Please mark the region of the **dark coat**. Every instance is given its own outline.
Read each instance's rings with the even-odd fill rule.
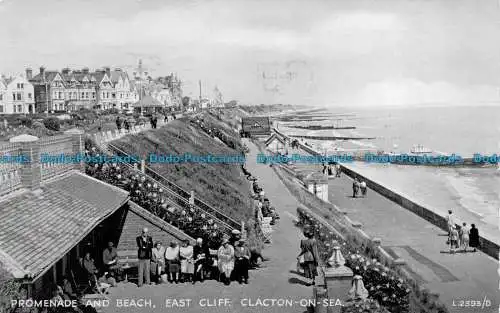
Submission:
[[[319,254],[318,245],[316,239],[310,238],[312,239],[305,239],[301,240],[300,247],[301,247],[301,251],[300,255],[304,255],[304,261],[307,262],[313,262],[316,267],[319,263]]]
[[[476,248],[479,247],[479,236],[478,229],[476,228],[472,228],[470,229],[469,242],[469,246],[472,247]]]
[[[141,259],[151,259],[152,257],[153,240],[150,236],[147,236],[146,240],[144,240],[142,236],[138,236],[136,239],[138,250],[138,258]]]

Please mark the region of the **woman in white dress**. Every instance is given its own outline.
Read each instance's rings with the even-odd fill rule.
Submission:
[[[183,246],[179,249],[181,264],[181,269],[182,281],[187,282],[192,282],[193,278],[194,270],[194,262],[193,257],[194,253],[192,244],[191,246],[188,239],[183,241]]]
[[[460,240],[461,248],[462,248],[464,252],[466,252],[468,247],[469,247],[469,235],[470,229],[464,221],[462,228],[461,229],[460,235],[461,239]]]
[[[234,268],[235,257],[234,254],[234,249],[229,243],[228,238],[224,238],[221,246],[218,251],[219,270],[222,276],[222,280],[226,285],[230,285],[231,274]]]

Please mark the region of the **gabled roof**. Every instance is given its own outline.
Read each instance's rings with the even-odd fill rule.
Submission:
[[[275,139],[282,143],[283,144],[287,143],[281,138],[282,137],[276,135],[276,133],[273,133],[265,142],[266,147],[268,145]]]
[[[57,71],[45,71],[45,80],[50,83],[51,82],[52,82],[59,72]],[[42,82],[44,81],[40,73],[39,73],[32,78],[31,81],[36,82]]]
[[[0,89],[6,89],[7,85],[7,84],[2,77],[1,79],[0,77]]]
[[[94,78],[97,84],[101,84],[105,77],[107,77],[106,73],[104,72],[95,72],[91,74]]]
[[[1,282],[7,273],[16,278],[21,278],[26,275],[35,278],[44,273],[86,236],[89,232],[128,201],[128,193],[125,191],[78,172],[70,172],[66,175],[45,183],[41,187],[41,193],[27,191],[17,195],[8,196],[0,201],[0,219],[2,223],[0,230],[0,277]]]

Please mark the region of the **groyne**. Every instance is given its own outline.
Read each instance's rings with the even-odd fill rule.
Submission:
[[[300,138],[318,140],[370,140],[377,139],[374,137],[360,137],[340,136],[317,136],[297,135],[290,135],[290,137],[296,138]]]
[[[288,127],[301,129],[316,130],[341,130],[352,129],[356,129],[356,127],[354,126],[346,126],[342,127],[332,126],[312,125],[310,126],[290,125]]]
[[[341,164],[342,172],[352,178],[357,177],[366,182],[368,188],[369,188],[380,194],[404,208],[423,218],[434,225],[446,231],[447,231],[447,224],[446,217],[435,212],[431,209],[417,203],[408,197],[388,188],[356,171],[345,164]],[[499,245],[491,239],[487,238],[482,234],[480,237],[480,245],[479,249],[488,255],[498,260],[499,258]],[[321,156],[322,154],[309,147],[308,147],[299,142],[299,148],[313,155]],[[290,137],[276,130],[274,131],[284,137],[290,138]]]

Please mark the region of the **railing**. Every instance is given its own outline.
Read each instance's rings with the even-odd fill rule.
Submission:
[[[71,136],[65,135],[61,135],[57,136],[45,137],[39,140],[40,148],[40,155],[41,163],[40,161],[41,180],[45,180],[54,176],[68,171],[74,168],[72,162],[66,162],[62,160],[48,160],[46,157],[54,158],[62,155],[74,157],[73,153],[72,140]]]
[[[21,164],[19,161],[13,160],[11,161],[5,160],[0,162],[0,196],[9,193],[18,189],[22,187],[20,173]],[[12,158],[19,157],[21,145],[17,143],[7,143],[9,144],[0,145],[0,159],[6,157]]]
[[[189,201],[191,194],[177,185],[167,179],[163,176],[147,166],[145,166],[145,173],[154,180],[162,185],[170,191],[183,198],[183,201]],[[218,220],[223,222],[227,225],[233,229],[238,229],[242,226],[238,222],[227,216],[218,210],[198,199],[196,197],[194,200],[194,204],[201,209],[214,217]],[[128,154],[119,148],[113,145],[108,143],[108,148],[112,150],[116,153],[119,153],[126,156]]]
[[[176,207],[180,209],[189,209],[189,201],[173,191],[159,181],[153,178],[148,175],[148,179],[152,180],[155,183],[164,190],[171,203]],[[209,212],[205,212],[207,218],[216,220],[219,225],[223,228],[225,232],[229,234],[235,228],[229,225]],[[135,174],[144,175],[140,170],[135,168],[135,167],[128,163],[121,163],[121,165],[126,167],[130,171]]]

